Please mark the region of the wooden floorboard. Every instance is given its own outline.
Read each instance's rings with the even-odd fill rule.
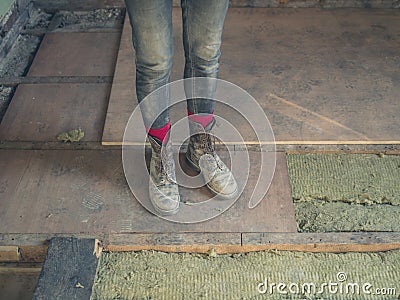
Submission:
[[[28,76],[112,76],[114,72],[115,64],[120,38],[120,32],[108,33],[67,33],[60,32],[56,33],[47,33],[43,40],[28,72]]]
[[[258,179],[257,168],[257,152],[249,152],[253,163],[252,172],[242,195],[234,205],[221,215],[209,221],[193,224],[182,224],[166,221],[150,213],[134,198],[126,182],[122,167],[120,150],[97,151],[83,150],[49,150],[45,151],[25,150],[0,150],[0,165],[5,166],[0,174],[1,193],[0,216],[1,233],[71,233],[104,234],[108,233],[187,232],[296,232],[297,228],[294,213],[285,158],[283,153],[278,153],[275,175],[268,193],[260,204],[254,209],[248,209],[248,201]],[[210,195],[207,189],[203,187],[195,190],[180,188],[182,201],[194,202],[206,199]],[[147,191],[148,177],[143,176],[143,187]],[[20,158],[14,161],[13,156]]]
[[[80,128],[86,133],[81,142],[92,142],[101,140],[110,89],[110,84],[105,83],[93,84],[84,84],[76,83],[74,84],[62,83],[60,84],[23,84],[19,85],[0,125],[0,140],[4,142],[10,141],[21,142],[57,142],[57,136],[61,133]]]
[[[399,128],[400,122],[397,101],[400,85],[397,69],[399,58],[395,54],[400,45],[396,37],[399,33],[399,10],[375,10],[369,11],[353,9],[332,11],[314,9],[300,10],[240,8],[231,8],[228,12],[223,36],[220,78],[236,84],[248,91],[263,108],[272,125],[277,143],[281,145],[331,145],[337,143],[342,145],[387,144],[398,144],[400,140]],[[113,86],[102,141],[104,145],[120,145],[127,121],[136,104],[134,81],[134,54],[131,44],[131,30],[126,19],[121,40]],[[171,80],[182,79],[183,60],[180,13],[176,9],[173,14],[175,55]],[[241,126],[242,122],[236,126],[243,131],[245,142],[253,143],[254,139],[250,132]],[[215,112],[230,120],[235,118],[217,107]],[[185,112],[179,111],[173,118]]]
[[[147,234],[125,235],[113,235],[105,238],[104,247],[104,251],[128,251],[151,250],[170,252],[194,252],[205,253],[213,249],[218,253],[222,254],[227,253],[241,253],[257,251],[274,250],[292,251],[313,252],[329,252],[333,253],[346,252],[369,252],[384,251],[400,249],[400,233],[372,232],[363,232],[345,233],[243,233],[241,236],[241,245],[238,244],[233,241],[224,239],[207,239],[207,235],[203,237],[183,234],[179,235]]]
[[[95,276],[97,271],[98,259],[94,250],[98,247],[96,240],[92,239],[60,238],[53,238],[50,242],[46,255],[45,261],[32,299],[38,300],[45,299],[90,299]]]
[[[17,86],[20,84],[38,84],[59,83],[84,83],[82,84],[89,83],[112,83],[112,76],[41,76],[35,77],[29,76],[31,77],[18,77],[4,78],[0,78],[0,84],[6,86]]]
[[[132,30],[129,24],[129,18],[126,13],[124,25],[122,32],[120,44],[118,52],[113,81],[104,129],[102,139],[102,141],[113,141],[113,137],[118,137],[118,142],[122,142],[122,136],[127,122],[134,108],[134,102],[136,98],[135,93],[136,88],[134,82],[136,75],[133,67],[134,63],[133,51],[131,41]],[[120,121],[121,118],[124,121]]]
[[[236,233],[200,232],[198,233],[121,233],[88,235],[79,233],[71,234],[51,234],[47,233],[35,234],[0,234],[0,247],[17,247],[19,253],[18,262],[33,262],[40,263],[44,261],[49,241],[55,237],[61,238],[98,239],[104,251],[127,251],[156,250],[168,252],[192,252],[205,253],[213,249],[220,253],[241,253],[253,251],[276,250],[311,252],[370,252],[400,249],[400,232],[366,232],[316,233],[267,233],[263,232],[245,233]]]
[[[31,264],[25,265],[8,264],[0,266],[0,294],[2,299],[9,300],[31,300],[34,291],[36,286],[41,269],[39,264]]]
[[[18,247],[16,246],[0,246],[0,261],[3,262],[10,262],[19,261],[19,254]]]

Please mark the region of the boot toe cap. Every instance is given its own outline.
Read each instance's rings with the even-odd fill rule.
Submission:
[[[180,200],[179,192],[177,187],[168,186],[163,188],[164,187],[156,187],[151,181],[149,188],[150,199],[154,207],[157,212],[164,215],[168,215],[177,213],[179,208]]]

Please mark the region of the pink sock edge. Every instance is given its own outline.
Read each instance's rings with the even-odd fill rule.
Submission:
[[[148,134],[158,139],[164,144],[167,142],[168,142],[168,138],[167,134],[169,130],[171,127],[171,122],[169,121],[166,125],[160,128],[156,129],[148,128],[146,126],[146,130]]]
[[[192,121],[201,124],[203,127],[204,128],[211,122],[214,116],[214,112],[211,113],[206,115],[193,114],[192,112],[188,111],[188,118]]]

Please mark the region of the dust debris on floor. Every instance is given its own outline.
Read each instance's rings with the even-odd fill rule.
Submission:
[[[289,154],[287,158],[290,180],[292,188],[292,195],[294,199],[297,223],[301,232],[359,231],[400,231],[400,225],[398,221],[400,210],[400,191],[399,187],[400,177],[400,156],[393,155],[357,154]]]
[[[49,13],[47,13],[44,11],[38,8],[39,9],[32,9],[29,15],[28,23],[24,26],[24,30],[29,30],[46,29],[49,25],[53,16],[53,14]]]
[[[1,60],[0,65],[0,77],[17,77],[24,76],[29,66],[30,62],[35,54],[38,46],[40,42],[40,38],[36,36],[32,35],[19,35],[17,39],[8,53],[5,58]]]
[[[80,128],[76,129],[74,129],[67,132],[61,133],[57,136],[57,140],[64,142],[79,142],[84,136],[85,135],[83,130]]]
[[[14,92],[14,88],[1,85],[0,86],[0,123],[10,102],[12,95]]]
[[[55,31],[71,29],[78,30],[87,30],[93,28],[114,28],[112,27],[122,28],[123,15],[121,9],[114,8],[112,9],[98,9],[91,11],[60,11],[55,14],[52,27],[53,26],[52,30]]]
[[[350,295],[351,299],[378,299],[366,293],[374,293],[379,289],[388,293],[387,295],[380,295],[379,299],[392,299],[400,292],[400,251],[394,251],[374,253],[311,253],[280,251],[263,251],[244,254],[218,255],[214,257],[208,255],[184,253],[167,253],[151,251],[103,253],[100,262],[93,290],[92,299],[206,299],[344,299]],[[276,287],[281,283],[286,285],[281,294]]]

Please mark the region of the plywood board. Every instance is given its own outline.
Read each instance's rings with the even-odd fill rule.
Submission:
[[[248,209],[248,201],[259,175],[251,173],[243,194],[233,206],[221,215],[209,221],[193,224],[182,224],[166,221],[150,213],[134,198],[126,182],[122,167],[120,150],[97,151],[91,150],[50,150],[46,151],[20,150],[1,150],[0,163],[4,168],[0,175],[0,184],[7,186],[7,182],[15,182],[11,192],[0,193],[0,225],[3,233],[79,233],[94,234],[168,232],[295,232],[297,228],[295,218],[284,154],[278,152],[276,172],[270,188],[264,200],[254,209]],[[204,187],[193,190],[182,188],[180,190],[182,199],[200,200],[209,194],[208,190]],[[14,154],[18,157],[26,157],[23,168],[18,168],[21,164],[21,160],[13,160]],[[257,169],[257,160],[253,160],[253,170]],[[149,180],[144,175],[145,185],[146,188]]]
[[[23,141],[46,142],[57,142],[57,134],[75,129],[80,128],[86,133],[82,141],[100,141],[107,107],[110,84],[21,84],[17,89],[5,115],[0,125],[0,140],[5,141]]]
[[[296,10],[253,8],[229,8],[223,36],[220,78],[238,85],[250,93],[262,107],[272,125],[278,144],[396,144],[400,143],[400,135],[397,129],[400,125],[400,108],[396,97],[400,92],[400,84],[397,67],[400,62],[397,54],[400,44],[396,37],[399,33],[399,11],[369,11],[355,9],[330,11],[316,9]],[[113,86],[102,141],[106,145],[121,144],[126,123],[136,104],[134,85],[134,54],[131,44],[131,33],[128,20],[126,21],[121,41]],[[173,13],[175,57],[171,80],[182,79],[183,61],[180,12],[177,8]],[[254,142],[253,135],[240,123],[236,126],[243,131],[245,142]],[[236,119],[232,114],[216,107],[216,113],[228,119]],[[184,116],[184,111],[180,110],[174,116]]]
[[[114,71],[116,57],[118,49],[120,37],[120,33],[116,32],[111,33],[70,33],[60,33],[47,33],[43,40],[28,72],[28,76],[112,76]]]

